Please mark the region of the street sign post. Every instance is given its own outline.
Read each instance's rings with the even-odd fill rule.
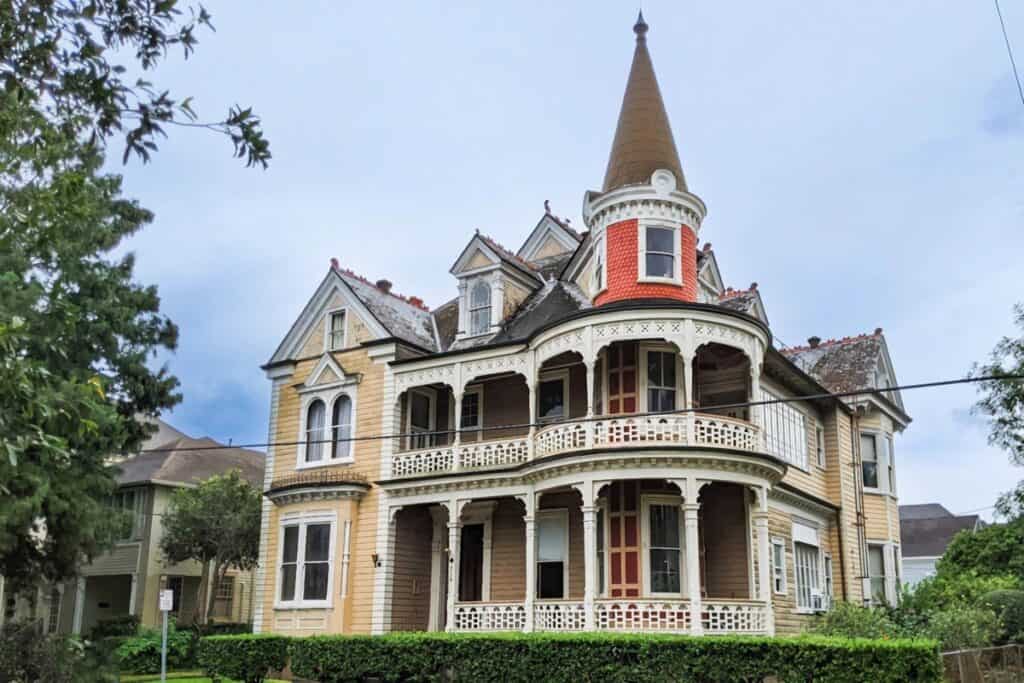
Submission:
[[[168,614],[173,608],[173,590],[161,590],[159,594],[159,608],[162,613],[162,635],[161,658],[161,682],[166,682],[167,666],[167,645],[168,623]]]

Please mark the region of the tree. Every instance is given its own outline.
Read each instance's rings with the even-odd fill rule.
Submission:
[[[234,106],[223,120],[199,122],[190,97],[179,101],[144,79],[129,80],[128,71],[150,74],[173,47],[191,55],[199,28],[210,26],[210,16],[201,8],[181,11],[174,0],[10,0],[0,3],[0,383],[0,572],[10,584],[63,579],[109,545],[117,522],[103,504],[115,486],[114,469],[106,465],[109,456],[135,453],[151,429],[135,419],[139,415],[154,416],[178,402],[177,381],[165,368],[152,368],[154,355],[176,348],[177,329],[160,311],[156,289],[133,282],[133,256],[112,257],[121,242],[153,219],[151,213],[121,196],[121,177],[102,173],[104,147],[111,137],[124,135],[126,161],[132,153],[147,161],[167,126],[180,124],[212,130],[230,137],[236,154],[252,166],[265,166],[271,156],[258,119],[249,110]]]
[[[186,60],[196,48],[199,29],[212,29],[211,16],[201,5],[180,9],[177,0],[8,0],[0,4],[0,75],[6,95],[12,95],[44,118],[84,141],[101,144],[113,135],[123,133],[125,138],[124,161],[134,154],[147,161],[156,149],[155,138],[165,136],[165,126],[174,125],[203,128],[223,134],[233,142],[235,156],[245,158],[247,165],[266,166],[271,155],[259,121],[250,108],[231,107],[223,120],[199,121],[191,97],[178,100],[143,77],[132,81],[128,71],[151,74],[172,49],[180,49]]]
[[[1007,376],[1003,379],[982,382],[979,387],[982,397],[975,405],[975,410],[989,418],[989,444],[1006,449],[1013,463],[1024,466],[1024,380],[1008,378],[1024,376],[1024,304],[1017,304],[1014,308],[1014,321],[1023,334],[1017,339],[1005,336],[997,343],[986,362],[974,365],[972,376]],[[996,512],[1002,517],[1012,519],[1024,515],[1024,481],[1021,481],[1015,490],[1002,495],[996,503]]]
[[[937,564],[937,578],[969,573],[981,577],[1014,576],[1020,584],[1024,585],[1024,519],[1017,519],[1004,524],[996,524],[971,532],[960,532],[952,540]]]
[[[203,571],[196,602],[201,624],[208,620],[212,602],[207,596],[216,592],[228,569],[249,570],[257,565],[260,529],[261,502],[260,493],[240,476],[236,469],[225,474],[213,476],[194,488],[176,490],[163,520],[163,535],[160,542],[161,549],[169,564],[192,560],[201,562]],[[212,566],[212,586],[209,579]]]

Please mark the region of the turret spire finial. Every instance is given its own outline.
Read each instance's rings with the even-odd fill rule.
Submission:
[[[644,40],[649,27],[645,21],[641,9],[639,12],[637,21],[633,28],[634,31],[637,36],[637,40]]]

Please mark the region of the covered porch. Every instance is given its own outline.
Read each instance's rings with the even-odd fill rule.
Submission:
[[[727,480],[635,478],[556,486],[506,495],[451,499],[394,508],[390,630],[442,630],[462,632],[517,631],[599,631],[707,634],[772,634],[774,630],[768,579],[768,542],[766,488]]]

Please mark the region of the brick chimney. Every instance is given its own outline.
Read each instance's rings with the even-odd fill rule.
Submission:
[[[810,336],[807,341],[810,348],[817,348],[821,342],[821,338],[817,336]]]
[[[379,279],[375,284],[378,289],[386,294],[390,294],[392,286],[392,282],[386,279]]]

